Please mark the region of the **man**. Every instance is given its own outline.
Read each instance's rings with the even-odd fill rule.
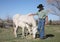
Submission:
[[[47,13],[48,15],[49,10],[44,10],[44,6],[41,4],[40,4],[36,7],[39,9],[37,13],[36,14],[31,14],[28,16],[32,16],[33,15],[33,16],[37,15],[39,17],[38,26],[39,37],[42,39],[45,39],[45,34],[44,27],[46,23],[47,25],[48,18]]]

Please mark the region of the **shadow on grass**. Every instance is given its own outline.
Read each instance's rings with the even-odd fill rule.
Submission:
[[[51,34],[47,34],[43,37],[45,37],[46,40],[48,37],[54,37],[56,35]],[[36,34],[36,38],[39,38],[39,34]]]
[[[56,35],[51,34],[47,34],[46,37],[46,38],[50,37],[54,37]]]
[[[51,38],[55,36],[56,35],[51,34],[47,34],[43,37],[46,37],[43,39],[46,39],[50,37]],[[40,38],[39,34],[34,35],[37,36],[34,38]],[[22,33],[17,35],[19,36],[17,37],[22,37]]]

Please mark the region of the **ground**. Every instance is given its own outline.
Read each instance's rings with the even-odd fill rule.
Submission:
[[[45,26],[45,34],[47,38],[45,39],[41,39],[39,38],[33,39],[31,35],[29,35],[23,39],[21,36],[21,29],[18,29],[18,37],[16,38],[14,38],[13,32],[13,28],[6,28],[8,29],[4,28],[0,28],[0,42],[60,42],[60,25],[49,25]]]

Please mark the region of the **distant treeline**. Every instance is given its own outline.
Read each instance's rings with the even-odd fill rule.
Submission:
[[[60,20],[56,20],[56,21],[49,20],[47,25],[60,25]],[[36,20],[37,25],[38,23],[38,21]]]
[[[12,19],[4,19],[6,20],[0,19],[0,28],[9,28],[13,26],[13,22]]]
[[[13,27],[13,23],[12,19],[8,19],[10,18],[6,19],[2,20],[4,19],[0,19],[0,28],[8,28]],[[60,25],[60,21],[55,21],[49,20],[48,24],[46,25]],[[36,19],[36,24],[38,24],[38,21]]]

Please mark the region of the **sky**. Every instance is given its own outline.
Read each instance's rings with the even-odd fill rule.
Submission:
[[[8,17],[8,16],[12,18],[15,14],[21,14],[25,15],[29,13],[36,13],[38,11],[37,7],[39,4],[43,4],[46,8],[46,0],[0,0],[0,18],[4,19]],[[49,20],[59,20],[59,17],[55,15],[49,14],[48,17]]]

